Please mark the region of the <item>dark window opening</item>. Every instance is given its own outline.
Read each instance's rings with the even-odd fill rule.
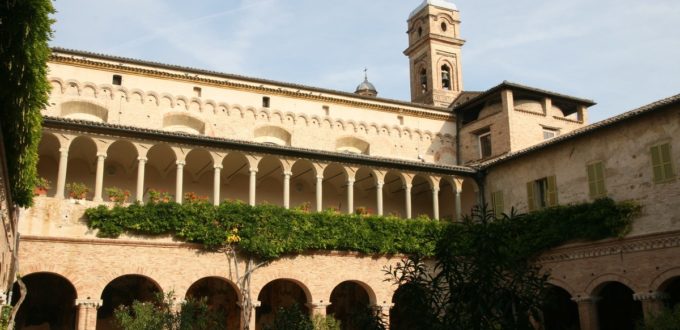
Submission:
[[[447,26],[445,22],[443,22],[442,21],[441,26],[442,31],[446,32],[447,30]]]
[[[271,107],[270,106],[270,98],[268,97],[263,97],[262,100],[262,107],[267,108]]]
[[[451,72],[450,68],[446,65],[441,66],[442,84],[442,88],[444,89],[451,90]]]
[[[120,75],[113,75],[112,80],[112,84],[115,85],[122,85],[122,76]]]
[[[425,93],[426,92],[428,88],[427,79],[427,73],[426,69],[422,69],[420,72],[420,81],[422,92],[423,93]]]
[[[418,30],[418,37],[422,37],[422,33],[423,33],[422,27],[419,27]]]
[[[492,154],[491,136],[490,132],[486,132],[486,133],[481,134],[478,136],[479,140],[480,156],[480,158],[486,158],[491,156]]]
[[[201,97],[202,91],[203,90],[199,87],[193,87],[193,91],[195,96],[197,97]]]

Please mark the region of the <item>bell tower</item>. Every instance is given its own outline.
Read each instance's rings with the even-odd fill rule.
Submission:
[[[408,29],[409,47],[403,52],[409,58],[410,72],[411,102],[427,104],[443,107],[448,107],[462,90],[461,49],[465,41],[459,38],[459,28],[460,24],[459,13],[455,5],[445,0],[424,0],[410,15],[408,19]]]

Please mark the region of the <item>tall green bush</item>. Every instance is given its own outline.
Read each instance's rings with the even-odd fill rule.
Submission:
[[[32,205],[33,192],[37,179],[38,146],[41,135],[41,110],[47,105],[50,86],[47,80],[47,61],[50,55],[48,41],[52,36],[51,25],[53,21],[48,16],[55,11],[50,0],[9,0],[0,2],[0,78],[0,125],[6,150],[6,154],[11,190],[15,203],[24,207]]]

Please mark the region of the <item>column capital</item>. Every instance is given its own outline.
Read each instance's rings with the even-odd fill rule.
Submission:
[[[601,297],[597,296],[574,296],[576,297],[572,297],[571,300],[577,303],[595,303],[600,300],[601,300]]]
[[[284,171],[283,174],[283,176],[288,177],[292,176],[293,172],[292,174],[292,171]]]
[[[63,148],[59,148],[59,151],[62,155],[67,154],[68,154],[69,150],[69,148],[67,147],[61,147]]]
[[[317,180],[323,180],[324,178],[324,176],[322,175],[318,175],[316,176]]]
[[[377,180],[376,185],[377,186],[381,187],[384,186],[384,181],[380,180]]]
[[[97,308],[101,307],[103,303],[103,299],[76,299],[75,301],[75,305],[77,306],[92,307]]]
[[[258,168],[249,168],[249,171],[252,175],[252,173],[256,173],[258,172]]]
[[[309,308],[316,309],[324,309],[332,304],[329,302],[317,302],[315,303],[306,303],[305,306]]]
[[[148,158],[146,157],[138,157],[138,159],[137,157],[138,161],[143,162],[147,162],[148,160]]]
[[[438,193],[440,190],[440,188],[438,187],[432,187],[433,194],[434,193]]]
[[[98,152],[97,155],[98,158],[105,158],[107,157],[107,153],[105,152]]]
[[[404,189],[410,190],[412,188],[412,184],[408,183],[407,183],[405,184],[404,185]]]
[[[186,165],[186,164],[185,160],[177,160],[176,163],[177,166],[182,166]]]
[[[220,165],[215,165],[212,167],[216,170],[220,170],[223,169],[223,165],[219,164]]]
[[[634,293],[632,298],[636,301],[658,300],[664,300],[669,298],[668,294],[664,292],[654,291],[649,291],[647,292]]]
[[[353,178],[349,178],[347,181],[348,184],[353,184],[357,181]]]

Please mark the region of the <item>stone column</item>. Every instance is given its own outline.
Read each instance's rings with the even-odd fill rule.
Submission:
[[[354,184],[355,180],[353,179],[348,179],[347,182],[347,213],[349,214],[353,214],[354,212]]]
[[[384,182],[380,181],[378,181],[376,185],[376,192],[377,210],[376,210],[378,215],[382,216],[384,212],[383,209],[383,190]]]
[[[433,219],[439,219],[439,192],[439,188],[437,187],[433,187],[432,190],[433,213]]]
[[[256,202],[256,191],[257,175],[258,169],[256,168],[251,168],[250,170],[249,187],[249,205],[254,206],[255,206]]]
[[[96,330],[97,320],[97,310],[104,302],[100,299],[76,299],[75,304],[77,309],[76,324],[76,330]]]
[[[322,205],[323,197],[322,199],[323,192],[322,194],[323,189],[322,184],[323,186],[323,175],[317,175],[316,186],[316,211],[319,212],[323,211],[323,203]]]
[[[256,324],[257,326],[256,317],[256,308],[259,307],[260,307],[261,303],[260,301],[254,301],[252,304],[251,312],[249,322],[249,330],[256,330]]]
[[[290,207],[290,182],[292,174],[292,172],[284,172],[283,177],[284,175],[283,186],[283,202],[284,208],[289,209]]]
[[[407,183],[404,187],[405,191],[405,206],[406,218],[408,219],[412,218],[412,214],[411,213],[412,209],[411,202],[411,191],[412,185]]]
[[[183,170],[185,163],[184,161],[180,160],[179,159],[176,163],[177,167],[176,180],[176,192],[175,201],[178,203],[182,203],[183,199]]]
[[[108,154],[104,153],[98,153],[97,156],[96,177],[95,186],[95,191],[93,201],[100,202],[104,199],[102,199],[103,181],[104,171],[105,160]]]
[[[644,315],[644,319],[648,320],[650,318],[664,310],[664,305],[663,300],[667,299],[668,295],[662,292],[654,291],[650,292],[635,293],[633,296],[634,300],[642,302],[642,306]]]
[[[144,201],[143,200],[144,190],[145,166],[147,161],[147,157],[138,157],[138,166],[137,179],[136,196],[136,200],[140,202]]]
[[[326,316],[327,307],[331,305],[330,303],[319,302],[317,303],[307,303],[306,306],[311,310],[312,314],[312,316],[317,315]]]
[[[597,297],[575,297],[571,299],[576,302],[578,306],[579,319],[580,323],[580,330],[599,330],[599,323],[597,309],[597,301],[601,298]]]
[[[219,205],[220,203],[220,198],[221,194],[220,190],[221,182],[221,175],[222,165],[215,165],[214,167],[213,194],[213,204],[215,205]]]
[[[64,193],[65,189],[67,169],[68,157],[68,148],[60,148],[59,150],[60,154],[60,158],[58,168],[58,175],[57,180],[56,193],[55,197],[59,198],[63,198],[65,197]]]
[[[461,199],[462,189],[457,188],[454,184],[453,190],[454,189],[453,194],[454,192],[455,199],[456,217],[455,221],[462,221],[462,206]]]

